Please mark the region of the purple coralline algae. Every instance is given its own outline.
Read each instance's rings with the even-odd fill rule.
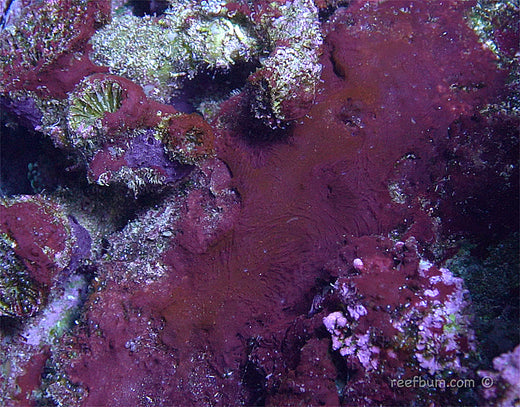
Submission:
[[[139,132],[123,144],[109,144],[95,154],[90,164],[90,179],[100,185],[107,185],[115,183],[121,183],[125,185],[136,194],[150,188],[173,183],[182,179],[190,172],[193,166],[169,159],[164,144],[156,137],[156,133],[152,130]],[[98,170],[101,164],[102,168]]]
[[[0,107],[6,111],[16,116],[20,122],[30,128],[35,128],[41,125],[42,115],[35,102],[32,98],[29,97],[24,99],[15,99],[13,100],[3,96],[0,99]]]
[[[177,181],[187,175],[192,167],[188,165],[183,165],[174,161],[170,161],[160,140],[157,140],[152,132],[148,131],[132,139],[128,149],[125,153],[124,158],[130,168],[152,168],[162,172],[166,183]]]

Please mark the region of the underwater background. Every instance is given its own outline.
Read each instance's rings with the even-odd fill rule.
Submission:
[[[520,4],[515,0],[203,0],[1,0],[0,5],[0,405],[11,406],[512,406],[520,404],[519,233]]]

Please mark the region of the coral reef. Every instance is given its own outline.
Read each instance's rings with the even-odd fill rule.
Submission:
[[[0,405],[110,406],[291,406],[480,405],[518,403],[518,305],[518,222],[519,218],[518,101],[518,25],[513,2],[322,0],[155,1],[15,0],[3,5],[0,32],[0,346]]]
[[[60,280],[62,275],[76,270],[81,260],[90,256],[90,238],[87,231],[72,218],[68,216],[57,202],[37,196],[19,196],[12,199],[1,199],[0,204],[2,215],[0,226],[2,267],[1,282],[1,315],[24,318],[34,316],[41,308],[52,290]]]
[[[0,252],[2,268],[0,287],[0,316],[7,316],[15,318],[22,318],[34,315],[40,308],[41,304],[41,294],[33,282],[22,261],[14,252],[9,243],[14,244],[5,238],[3,235],[0,242]]]
[[[96,74],[88,77],[70,94],[67,112],[67,126],[58,125],[53,127],[58,130],[47,131],[56,144],[74,148],[81,156],[80,160],[87,164],[89,181],[102,185],[113,183],[122,183],[136,194],[151,186],[159,186],[177,181],[189,173],[190,166],[214,155],[214,137],[212,128],[197,114],[186,114],[178,112],[172,107],[152,101],[146,97],[142,88],[127,79],[111,75]]]
[[[19,337],[24,339],[18,341],[3,335],[0,347],[2,354],[0,361],[0,367],[4,373],[0,385],[2,392],[2,402],[6,404],[15,403],[22,405],[34,404],[35,394],[39,393],[46,362],[51,354],[51,349],[57,352],[59,340],[69,329],[73,325],[85,296],[87,289],[87,282],[83,276],[75,274],[63,282],[59,290],[55,290],[52,294],[52,299],[43,312],[24,322],[19,329]]]
[[[16,335],[23,340],[18,340],[2,331],[0,367],[5,374],[0,384],[2,391],[2,402],[17,401],[23,404],[33,401],[32,392],[38,389],[45,362],[49,355],[49,346],[53,345],[70,327],[87,288],[87,282],[83,276],[75,273],[90,255],[90,237],[87,231],[54,200],[37,196],[21,196],[1,200],[0,247],[1,270],[0,281],[0,316],[15,320],[18,325]]]
[[[37,283],[46,286],[50,286],[57,275],[70,265],[76,252],[86,253],[82,245],[89,245],[88,241],[78,241],[73,224],[73,220],[68,218],[66,214],[56,202],[36,196],[20,196],[13,199],[2,199],[2,213],[1,232],[18,257],[23,259],[25,265]]]
[[[117,13],[110,24],[97,32],[91,39],[94,51],[92,58],[98,64],[108,66],[112,73],[131,79],[142,86],[150,97],[163,102],[182,87],[183,82],[205,69],[227,69],[238,62],[249,61],[268,51],[269,55],[262,63],[262,67],[249,79],[259,94],[253,104],[266,104],[269,108],[269,114],[261,114],[261,107],[254,106],[258,118],[265,121],[272,127],[278,126],[280,122],[293,120],[301,117],[308,112],[316,94],[321,72],[320,56],[322,40],[318,19],[318,10],[312,1],[302,0],[294,2],[266,4],[263,10],[255,10],[262,5],[250,7],[236,7],[217,1],[199,2],[195,1],[187,2],[172,1],[162,16],[153,18],[149,16],[140,18],[127,13]],[[266,39],[257,39],[257,32],[267,32]]]
[[[98,64],[110,67],[112,73],[128,78],[143,86],[148,96],[160,101],[164,101],[181,87],[184,79],[193,77],[200,71],[207,68],[226,69],[240,61],[248,61],[259,52],[259,42],[250,23],[245,19],[230,15],[220,1],[201,2],[195,1],[172,1],[162,16],[154,18],[149,16],[137,17],[127,12],[116,12],[112,21],[92,37],[93,52],[92,59]]]
[[[520,25],[516,16],[519,10],[518,4],[510,1],[496,1],[480,0],[472,9],[469,16],[471,26],[479,36],[481,42],[495,54],[505,64],[513,64],[518,55],[515,55],[518,42],[520,38]]]

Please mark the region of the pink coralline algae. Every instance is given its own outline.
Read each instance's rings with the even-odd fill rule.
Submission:
[[[323,324],[332,337],[332,349],[345,358],[346,365],[356,373],[353,385],[348,385],[342,390],[353,400],[361,400],[366,394],[366,389],[359,395],[356,384],[368,380],[384,383],[386,389],[395,392],[396,400],[403,396],[397,388],[392,388],[392,381],[419,375],[443,376],[457,374],[459,378],[468,373],[467,363],[476,349],[475,335],[470,327],[471,319],[469,292],[464,289],[462,279],[453,276],[451,272],[444,268],[439,269],[418,256],[414,248],[413,239],[403,246],[382,240],[376,243],[366,239],[359,244],[364,252],[365,268],[350,275],[340,276],[334,284],[331,294],[339,310],[324,316]],[[379,290],[393,292],[383,297]],[[392,256],[384,255],[382,250],[389,252]]]
[[[482,390],[485,399],[489,402],[498,403],[503,406],[513,406],[517,404],[520,399],[520,346],[518,346],[510,352],[501,355],[493,359],[493,371],[480,371],[478,372],[484,383],[486,384]],[[503,389],[501,392],[497,390],[497,387]]]
[[[469,320],[464,314],[469,304],[462,296],[470,294],[463,291],[461,285],[462,280],[447,281],[435,275],[428,278],[433,287],[442,282],[441,290],[446,291],[447,286],[455,285],[455,292],[445,297],[441,296],[437,288],[413,292],[416,299],[415,304],[412,299],[413,306],[408,305],[411,310],[398,319],[395,315],[391,324],[398,332],[397,336],[403,336],[401,341],[410,346],[410,342],[415,342],[413,357],[420,366],[432,374],[448,369],[455,370],[461,367],[459,359],[440,364],[436,359],[441,355],[458,350],[461,339],[461,331],[465,342],[467,336],[472,337],[471,332],[464,332],[464,328],[469,325]],[[323,319],[328,331],[333,335],[333,350],[339,350],[342,356],[351,355],[358,351],[354,347],[367,345],[369,333],[362,335],[353,343],[353,338],[339,339],[344,336],[340,328],[353,331],[353,323],[347,324],[347,319],[343,316],[336,319],[335,325],[332,329],[327,321],[334,313]],[[367,310],[363,305],[359,304],[346,307],[351,321],[357,321],[363,316],[367,315]],[[407,338],[406,336],[413,328],[418,330],[415,338]],[[371,370],[370,366],[362,358],[358,356],[365,369]],[[445,269],[441,269],[442,274],[452,278],[451,273]],[[346,282],[342,282],[341,290],[346,290]],[[372,351],[379,353],[378,347],[371,347]],[[376,367],[378,362],[373,361],[371,366]],[[399,343],[393,346],[399,347]]]
[[[518,27],[511,2],[430,0],[162,1],[13,0],[4,7],[0,35],[0,196],[0,404],[11,406],[313,406],[474,405],[518,403],[518,295],[518,206],[519,202],[518,139]]]

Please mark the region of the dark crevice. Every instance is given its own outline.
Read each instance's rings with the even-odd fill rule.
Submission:
[[[344,67],[337,61],[334,55],[333,51],[330,59],[332,66],[334,74],[339,78],[345,80],[347,75],[346,74]]]
[[[169,2],[165,0],[131,0],[126,4],[131,8],[133,15],[138,17],[151,16],[159,16],[163,14],[169,6]]]
[[[69,172],[69,168],[73,167],[73,161],[62,151],[54,147],[51,141],[40,133],[23,126],[19,120],[2,110],[0,117],[0,196],[10,196],[20,194],[35,194],[44,192],[48,193],[53,191],[60,185],[68,185],[76,182],[77,177],[85,175],[78,175],[78,170]]]
[[[179,94],[174,98],[170,102],[176,109],[185,113],[192,113],[197,111],[197,107],[201,102],[209,100],[218,101],[229,97],[230,93],[235,90],[243,88],[250,74],[260,67],[259,61],[240,62],[226,70],[222,70],[211,68],[207,68],[198,73],[193,79],[185,81]]]
[[[254,362],[251,356],[258,345],[257,341],[253,339],[248,341],[247,350],[248,356],[247,361],[243,369],[242,379],[241,382],[248,394],[248,400],[247,405],[254,406],[265,406],[267,394],[266,387],[266,375],[263,369]]]
[[[347,385],[356,375],[357,371],[352,369],[348,367],[346,360],[337,352],[331,351],[329,354],[333,364],[335,366],[337,374],[336,379],[336,386],[338,390],[338,394],[340,398],[343,402],[347,401],[345,392]]]
[[[272,105],[267,88],[262,86],[262,84],[257,85],[248,84],[240,95],[240,99],[236,106],[236,111],[232,112],[228,115],[229,119],[226,123],[232,131],[241,136],[250,146],[255,147],[264,148],[287,142],[289,138],[292,123],[278,120],[275,115],[272,109]]]
[[[349,6],[350,2],[350,0],[345,0],[341,1],[334,1],[326,7],[319,10],[319,19],[321,23],[328,21],[328,20],[334,13],[338,8],[345,8]]]

